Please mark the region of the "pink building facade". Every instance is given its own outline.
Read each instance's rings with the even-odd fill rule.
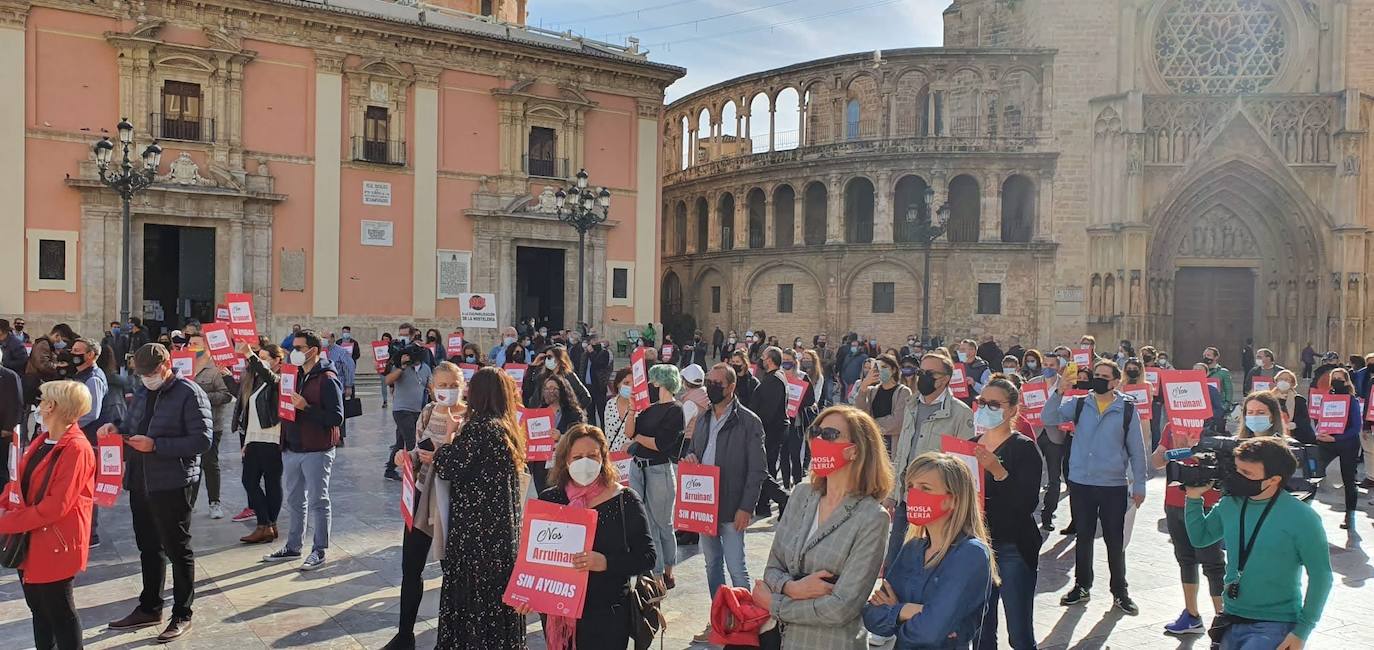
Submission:
[[[524,0],[491,0],[407,6],[379,0],[346,0],[321,4],[283,0],[214,0],[198,3],[47,0],[0,0],[0,91],[11,99],[0,104],[0,193],[0,268],[9,281],[0,286],[0,314],[25,314],[37,330],[63,320],[84,333],[97,331],[120,314],[121,206],[118,196],[99,182],[90,146],[123,116],[136,125],[135,156],[154,137],[164,150],[156,184],[132,201],[134,313],[171,327],[190,317],[206,319],[226,292],[252,293],[262,329],[275,334],[297,321],[330,328],[349,323],[361,338],[408,320],[447,330],[460,320],[458,293],[495,293],[500,324],[530,315],[567,328],[577,322],[577,234],[550,210],[549,194],[583,167],[613,194],[608,222],[588,235],[586,265],[589,320],[610,335],[656,319],[662,91],[684,73],[631,50],[571,39],[523,26]]]

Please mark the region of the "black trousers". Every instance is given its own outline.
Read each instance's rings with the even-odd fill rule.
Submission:
[[[1357,511],[1358,505],[1358,494],[1356,476],[1356,470],[1360,448],[1358,437],[1334,443],[1320,443],[1318,447],[1320,462],[1324,469],[1333,459],[1339,458],[1339,469],[1343,486],[1346,513],[1353,513]]]
[[[73,597],[73,578],[56,582],[39,584],[22,583],[22,588],[25,599],[31,611],[35,646],[37,650],[76,650],[83,648],[82,627]],[[21,583],[23,574],[21,570],[20,575]]]
[[[167,561],[171,562],[173,583],[173,618],[189,618],[192,614],[195,572],[190,529],[191,509],[196,500],[199,484],[194,483],[184,488],[153,492],[130,491],[129,498],[136,543],[141,559],[143,586],[139,599],[139,608],[150,613],[160,613],[164,605],[162,594],[165,583]]]
[[[281,509],[283,499],[282,480],[283,473],[282,454],[277,444],[266,442],[252,442],[245,447],[242,470],[242,483],[247,496],[248,506],[255,512],[258,526],[275,525]]]
[[[394,470],[396,466],[394,460],[397,451],[403,449],[410,450],[416,447],[416,428],[420,413],[416,412],[393,410],[393,416],[396,426],[394,441],[387,456],[385,465],[387,470]]]
[[[1043,455],[1047,476],[1041,514],[1041,522],[1052,522],[1061,496],[1061,483],[1066,474],[1067,462],[1067,439],[1063,445],[1051,441],[1046,433],[1042,432],[1037,439],[1037,443]]]
[[[431,536],[418,529],[412,529],[404,532],[402,548],[402,574],[400,600],[400,613],[399,632],[413,634],[424,591],[423,570],[427,563],[432,542]]]
[[[220,491],[221,479],[219,457],[220,442],[222,437],[222,433],[216,426],[212,434],[212,445],[205,453],[201,454],[201,465],[202,481],[206,487],[208,503],[215,503],[220,501]]]
[[[784,445],[782,461],[782,475],[785,486],[789,488],[803,481],[808,468],[804,463],[806,440],[805,428],[800,422],[788,427],[784,439]]]
[[[1075,545],[1075,572],[1077,585],[1086,588],[1091,588],[1094,578],[1093,563],[1094,545],[1097,527],[1100,523],[1103,528],[1103,538],[1107,549],[1110,574],[1110,587],[1112,595],[1122,595],[1127,593],[1126,568],[1124,557],[1124,529],[1128,495],[1126,486],[1094,486],[1080,484],[1068,481],[1072,496],[1070,507],[1077,526],[1077,537]]]

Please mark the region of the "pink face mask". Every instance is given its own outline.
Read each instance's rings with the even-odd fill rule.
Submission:
[[[848,464],[849,460],[846,455],[846,451],[855,445],[850,442],[831,442],[818,437],[810,440],[811,459],[810,470],[821,477],[825,477],[842,468]]]

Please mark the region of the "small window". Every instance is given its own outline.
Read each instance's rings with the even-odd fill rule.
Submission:
[[[67,264],[67,242],[63,240],[40,239],[38,243],[38,263],[40,280],[55,280],[60,281],[67,280],[66,274]]]
[[[543,127],[532,127],[529,134],[527,171],[530,176],[555,177],[557,174],[556,166],[557,140],[557,133],[555,129]]]
[[[628,299],[628,269],[624,268],[614,268],[612,271],[613,275],[612,280],[612,299]]]
[[[860,135],[860,105],[858,99],[850,99],[846,108],[846,139],[851,140],[858,139]]]
[[[199,84],[168,80],[163,84],[162,95],[163,102],[161,121],[161,137],[169,139],[197,141],[201,140],[201,112],[202,94]]]
[[[481,0],[480,8],[480,12],[482,16],[491,16],[493,13],[493,0]]]
[[[871,313],[895,313],[895,283],[889,282],[877,282],[873,283],[872,304]]]
[[[711,313],[720,313],[721,309],[721,287],[717,286],[711,286]]]
[[[793,284],[778,284],[777,309],[777,313],[793,313]]]
[[[978,283],[977,314],[1001,314],[1000,283]]]

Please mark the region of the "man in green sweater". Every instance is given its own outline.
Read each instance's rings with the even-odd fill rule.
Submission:
[[[1207,378],[1216,378],[1219,383],[1218,389],[1221,393],[1223,407],[1229,414],[1230,408],[1234,405],[1232,379],[1230,371],[1221,364],[1219,350],[1215,347],[1208,347],[1204,350],[1202,362],[1206,366]]]
[[[1319,619],[1333,582],[1326,536],[1319,516],[1308,506],[1283,490],[1284,481],[1295,472],[1298,463],[1283,439],[1265,436],[1245,440],[1234,450],[1236,473],[1222,478],[1226,497],[1208,512],[1204,510],[1202,496],[1211,487],[1188,487],[1184,521],[1192,545],[1200,549],[1225,539],[1227,550],[1223,612],[1230,621],[1221,648],[1240,650],[1258,649],[1301,650]],[[1305,571],[1308,583],[1305,595],[1301,593],[1301,570]]]

